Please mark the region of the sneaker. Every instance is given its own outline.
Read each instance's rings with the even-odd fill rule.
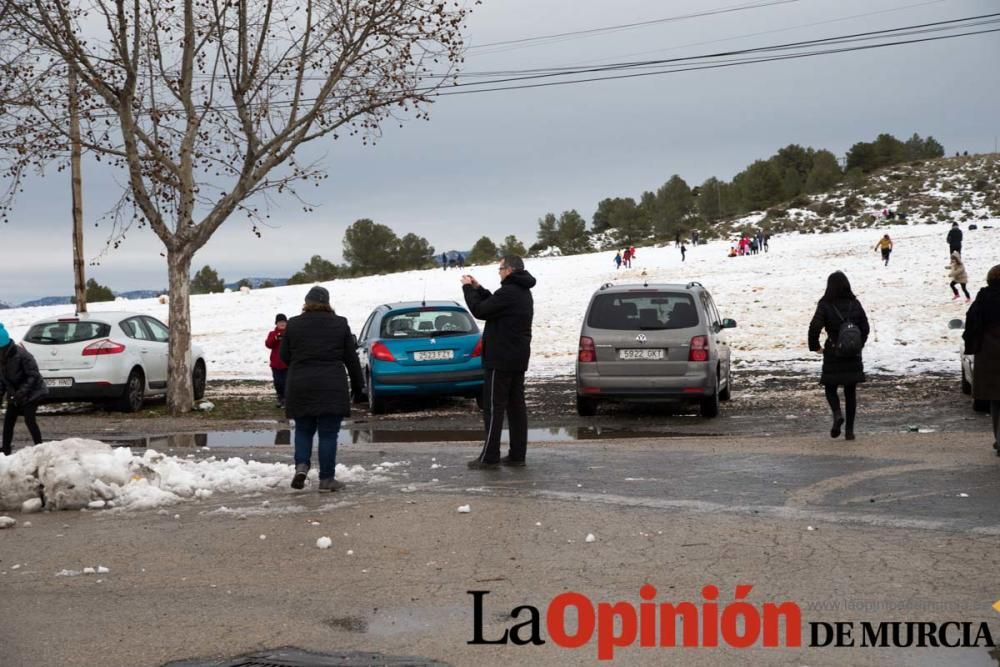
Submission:
[[[504,466],[515,467],[523,467],[527,464],[524,459],[512,459],[509,455],[501,458],[499,463]]]
[[[851,431],[847,431],[845,434],[845,440],[852,441],[856,440],[855,434]]]
[[[466,466],[470,469],[477,470],[497,469],[500,465],[500,461],[494,462],[487,462],[478,458],[468,462]]]
[[[971,298],[967,297],[966,296],[965,302],[966,304],[970,304],[971,302]]]
[[[304,486],[309,470],[309,466],[305,464],[297,464],[295,467],[295,473],[291,482],[291,488],[301,490]]]
[[[325,492],[335,492],[344,488],[345,484],[331,477],[327,479],[320,479],[319,484],[318,491],[322,493]]]
[[[956,300],[957,300],[961,297],[957,294],[956,294],[954,295],[953,296],[953,301]]]

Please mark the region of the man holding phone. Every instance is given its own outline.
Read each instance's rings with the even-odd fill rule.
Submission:
[[[498,268],[501,286],[494,294],[482,287],[472,275],[463,275],[461,280],[466,304],[475,318],[485,320],[483,337],[484,401],[485,438],[483,447],[478,457],[467,464],[473,469],[494,469],[500,465],[525,466],[527,442],[527,416],[524,391],[524,379],[530,356],[531,331],[533,316],[533,299],[530,289],[535,286],[537,280],[525,270],[523,260],[514,254],[501,258]],[[500,440],[505,414],[508,421],[510,436],[509,455],[500,458]]]

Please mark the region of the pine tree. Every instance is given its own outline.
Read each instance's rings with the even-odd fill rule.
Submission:
[[[191,281],[191,294],[202,294],[219,293],[223,292],[225,283],[215,270],[206,264],[202,269],[197,272]]]
[[[474,245],[466,259],[468,264],[485,264],[493,262],[498,258],[498,250],[494,242],[486,236],[482,236]]]

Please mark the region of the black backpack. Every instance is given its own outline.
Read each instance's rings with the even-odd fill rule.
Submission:
[[[834,352],[837,357],[846,358],[857,357],[861,352],[864,344],[862,332],[858,326],[848,319],[844,317],[836,307],[832,303],[830,304],[834,311],[841,320],[837,339],[834,345]]]

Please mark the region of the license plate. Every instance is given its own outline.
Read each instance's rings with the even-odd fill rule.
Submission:
[[[45,380],[45,384],[49,387],[54,388],[65,388],[73,386],[73,380],[70,378],[57,378],[53,379],[49,379]]]
[[[665,349],[652,349],[641,348],[637,349],[619,349],[619,360],[662,360],[665,355]]]
[[[417,351],[413,353],[414,360],[419,361],[446,360],[452,360],[454,357],[454,350],[432,350],[430,351]]]

